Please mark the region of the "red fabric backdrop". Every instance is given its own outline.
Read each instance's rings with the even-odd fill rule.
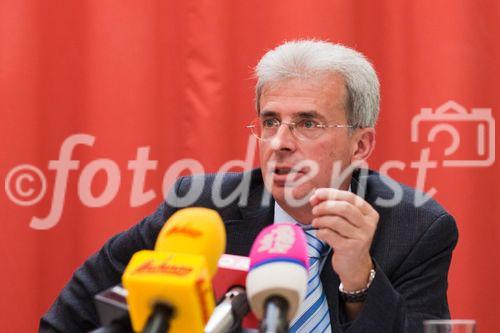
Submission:
[[[3,183],[16,166],[27,163],[41,169],[47,181],[46,194],[35,204],[24,206],[17,204],[2,187],[0,191],[0,327],[3,332],[34,332],[39,316],[46,310],[75,269],[110,236],[133,225],[161,202],[161,186],[164,173],[177,160],[188,157],[198,160],[207,171],[215,171],[228,160],[245,158],[248,136],[244,126],[254,117],[252,68],[264,52],[285,40],[311,37],[344,43],[361,51],[373,61],[382,82],[382,101],[376,152],[369,162],[375,169],[388,160],[399,160],[407,166],[402,170],[393,169],[390,174],[398,180],[415,186],[417,173],[410,163],[419,160],[422,147],[432,147],[431,157],[439,166],[428,171],[425,190],[435,187],[437,199],[456,217],[460,232],[460,240],[453,259],[450,278],[449,298],[453,318],[477,318],[480,332],[499,331],[500,266],[498,244],[500,240],[498,186],[498,163],[484,167],[444,167],[441,162],[452,157],[442,154],[451,138],[441,134],[435,143],[411,142],[411,120],[423,107],[436,108],[451,99],[469,110],[474,107],[491,108],[494,118],[500,108],[498,83],[500,50],[500,4],[496,1],[242,1],[187,0],[183,1],[39,1],[1,0],[0,5],[0,175]],[[80,163],[78,170],[70,170],[61,219],[49,230],[37,230],[30,227],[32,216],[45,217],[50,212],[56,172],[48,168],[49,161],[58,159],[60,147],[65,139],[78,132],[96,137],[93,146],[78,145],[71,156]],[[101,207],[87,207],[78,196],[78,184],[83,168],[96,159],[112,159],[120,169],[121,180],[117,195],[110,203]],[[135,159],[138,147],[149,147],[149,159],[158,161],[156,169],[148,172],[144,190],[154,190],[154,199],[137,207],[130,207],[132,171],[127,168],[129,161]],[[466,134],[478,124],[468,122],[460,128],[460,154],[475,156],[476,136]],[[92,193],[97,197],[107,186],[106,173],[98,172],[93,180]],[[19,183],[24,195],[42,183],[26,178]],[[494,152],[487,141],[486,154]]]

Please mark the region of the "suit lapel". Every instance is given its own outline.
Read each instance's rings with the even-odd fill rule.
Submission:
[[[260,169],[252,170],[251,177],[251,184],[247,203],[238,206],[238,215],[224,219],[226,228],[227,238],[227,253],[238,255],[248,256],[253,243],[260,231],[267,226],[273,224],[274,214],[274,201],[269,193],[264,186]]]

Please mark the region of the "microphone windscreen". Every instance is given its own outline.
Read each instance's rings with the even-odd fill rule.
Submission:
[[[307,244],[305,235],[301,228],[293,224],[283,223],[272,225],[267,227],[260,232],[251,249],[250,256],[251,260],[250,265],[250,269],[254,268],[267,263],[280,261],[285,262],[294,262],[308,269],[309,265],[307,251]]]
[[[301,228],[292,224],[276,224],[267,227],[261,231],[253,245],[250,254],[250,269],[246,280],[247,293],[250,305],[257,318],[262,319],[266,300],[273,296],[280,296],[288,302],[289,308],[287,317],[289,321],[295,316],[299,306],[303,300],[307,289],[308,271],[309,265],[308,261],[306,237]]]
[[[209,318],[215,306],[214,297],[211,284],[211,279],[208,272],[205,259],[198,255],[143,250],[134,254],[126,269],[122,278],[123,285],[128,291],[127,302],[129,306],[130,318],[135,332],[142,332],[156,305],[163,304],[168,305],[174,313],[169,332],[176,333],[181,333],[193,331],[201,332]]]
[[[250,265],[250,257],[226,254],[223,254],[218,262],[218,269],[213,279],[214,292],[217,300],[223,299],[225,295],[232,287],[239,286],[245,287],[246,283],[246,279]],[[250,329],[259,327],[259,323],[254,314],[251,311],[243,318],[242,327]]]
[[[214,292],[217,300],[223,298],[225,294],[231,287],[238,286],[245,287],[247,274],[250,266],[250,257],[226,254],[223,254],[218,261],[218,269],[213,279]]]
[[[179,210],[172,215],[167,221],[161,230],[156,241],[155,250],[174,253],[186,253],[200,255],[205,257],[210,274],[213,276],[217,269],[217,262],[220,256],[224,253],[226,244],[226,234],[224,224],[219,214],[215,211],[211,209],[199,207],[192,207]]]
[[[225,228],[220,216],[216,211],[205,208],[185,208],[174,213],[164,225],[158,236],[154,251],[144,250],[135,253],[128,264],[122,277],[123,286],[128,290],[127,302],[129,306],[131,322],[135,331],[142,331],[155,306],[159,304],[167,304],[174,312],[171,322],[170,332],[187,332],[192,331],[201,332],[214,309],[215,303],[212,286],[212,278],[217,269],[217,261],[224,251],[226,241]]]

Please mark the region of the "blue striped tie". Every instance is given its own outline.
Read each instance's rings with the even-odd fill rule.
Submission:
[[[316,230],[310,229],[305,231],[304,229],[308,245],[308,251],[310,267],[309,270],[309,277],[306,297],[300,306],[297,315],[290,324],[290,332],[310,333],[311,332],[331,332],[329,311],[327,302],[320,278],[320,273],[321,263],[329,251],[329,247],[323,242],[316,237]]]

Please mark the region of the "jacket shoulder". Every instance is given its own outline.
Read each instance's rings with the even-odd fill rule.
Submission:
[[[252,192],[263,189],[262,173],[260,169],[254,169],[244,172],[231,172],[202,174],[180,177],[176,182],[173,188],[168,195],[166,200],[169,205],[177,207],[200,206],[219,210],[222,206],[228,206],[239,201],[242,196],[247,198]]]
[[[431,198],[420,191],[373,171],[369,170],[360,173],[356,178],[358,183],[357,190],[366,192],[360,194],[379,214],[379,220],[374,240],[372,246],[372,252],[374,256],[384,269],[388,275],[401,264],[404,259],[422,243],[429,235],[436,240],[454,245],[458,237],[458,232],[455,220],[435,199]]]
[[[420,221],[434,220],[444,214],[448,214],[446,210],[434,199],[421,191],[399,182],[389,177],[380,174],[372,170],[361,170],[356,176],[355,180],[358,184],[356,189],[359,195],[363,197],[378,211],[390,211],[394,214],[419,214],[423,218],[417,219]]]

